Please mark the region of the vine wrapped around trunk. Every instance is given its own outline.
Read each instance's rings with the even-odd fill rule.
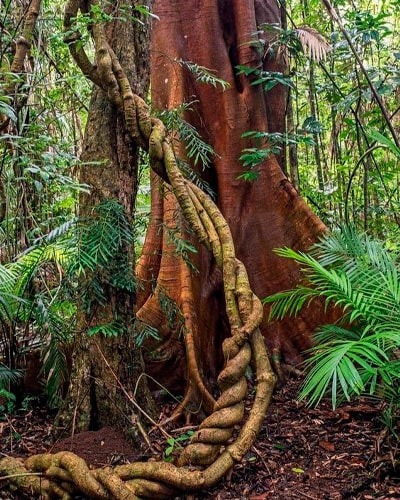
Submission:
[[[207,195],[183,176],[177,166],[175,154],[162,122],[151,116],[147,105],[139,96],[135,95],[116,55],[108,44],[103,25],[94,20],[91,28],[95,49],[95,64],[91,63],[79,42],[80,34],[74,30],[73,22],[81,6],[78,0],[70,0],[66,6],[65,27],[70,34],[68,40],[71,52],[83,73],[106,92],[110,100],[124,115],[127,130],[136,143],[148,150],[153,170],[169,183],[187,222],[201,242],[209,248],[222,272],[227,314],[232,335],[223,342],[225,365],[218,378],[220,396],[214,404],[210,394],[207,399],[213,411],[203,422],[177,460],[176,464],[161,462],[135,463],[104,469],[91,470],[82,459],[70,452],[35,455],[24,461],[8,457],[0,460],[0,471],[15,487],[30,491],[44,498],[72,498],[77,492],[99,499],[170,498],[183,491],[193,491],[211,486],[224,476],[250,449],[262,425],[271,397],[275,381],[259,326],[264,315],[260,301],[252,291],[244,265],[236,257],[231,232],[219,209]],[[256,391],[252,407],[243,424],[245,413],[244,402],[247,392],[245,373],[251,362],[253,367],[256,381]],[[185,290],[185,302],[188,306],[185,315],[186,340],[193,339],[194,329],[190,315],[191,288]],[[196,364],[194,349],[187,348],[188,364]],[[233,438],[235,427],[240,424],[242,430]],[[183,273],[183,282],[188,279],[189,273]]]

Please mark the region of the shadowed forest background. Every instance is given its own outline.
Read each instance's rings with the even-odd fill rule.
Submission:
[[[136,2],[12,0],[1,2],[0,25],[0,430],[5,449],[0,465],[3,486],[20,489],[27,497],[72,498],[79,493],[91,498],[169,498],[192,491],[208,490],[239,467],[247,484],[246,463],[259,462],[266,468],[244,498],[267,498],[263,484],[279,476],[279,465],[268,464],[264,434],[269,425],[279,440],[274,414],[266,413],[270,403],[288,407],[287,437],[300,404],[306,442],[314,440],[324,452],[335,452],[339,435],[351,441],[351,435],[332,425],[327,436],[318,434],[318,421],[337,417],[359,429],[368,420],[368,446],[378,450],[358,487],[346,473],[335,479],[343,486],[340,498],[387,498],[398,493],[398,464],[400,348],[399,209],[399,112],[400,58],[398,1],[354,2],[256,0],[245,2],[163,0]],[[22,450],[14,443],[25,442],[17,427],[31,412],[55,442],[64,437],[111,429],[142,452],[133,457],[134,462],[109,469],[86,467],[104,465],[57,447],[57,454],[37,443]],[[315,499],[320,471],[308,472],[317,486],[308,493]],[[306,478],[304,468],[293,463],[290,472]],[[326,498],[338,498],[330,485]],[[288,493],[297,495],[295,483]]]

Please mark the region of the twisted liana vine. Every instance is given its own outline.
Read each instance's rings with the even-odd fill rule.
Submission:
[[[126,75],[117,57],[107,42],[103,24],[94,19],[91,28],[95,49],[95,65],[91,62],[79,42],[80,36],[73,24],[81,7],[79,0],[69,0],[65,13],[65,26],[72,55],[84,74],[107,93],[109,99],[124,115],[127,130],[136,143],[148,151],[152,168],[169,183],[187,222],[198,238],[211,252],[222,271],[227,314],[232,335],[223,342],[225,365],[218,378],[220,396],[214,403],[211,394],[208,402],[213,405],[212,413],[201,423],[190,444],[182,451],[175,464],[163,462],[139,462],[102,469],[89,469],[84,460],[70,452],[35,455],[24,461],[9,457],[0,460],[0,474],[16,488],[28,490],[44,498],[72,498],[77,492],[98,499],[171,498],[183,491],[193,491],[212,486],[243,458],[254,442],[263,422],[270,400],[275,380],[268,358],[263,337],[258,327],[263,317],[263,309],[260,301],[252,291],[245,267],[236,257],[231,233],[228,225],[217,206],[210,197],[184,177],[178,168],[174,150],[163,123],[158,119],[151,116],[147,104],[133,92]],[[252,406],[246,416],[244,402],[247,392],[246,371],[251,363],[257,385]],[[187,334],[184,338],[192,342],[195,331],[190,312],[191,289],[187,288],[183,309]],[[196,373],[194,346],[187,347],[188,362]],[[199,373],[198,382],[203,384]]]

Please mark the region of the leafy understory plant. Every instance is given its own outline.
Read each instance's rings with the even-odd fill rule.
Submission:
[[[399,408],[400,402],[400,271],[398,262],[384,247],[382,243],[358,232],[352,227],[344,227],[339,231],[326,235],[306,254],[287,248],[277,249],[276,254],[299,263],[304,278],[298,286],[291,290],[278,293],[264,299],[264,303],[271,304],[270,319],[281,319],[286,316],[295,316],[314,299],[324,300],[326,306],[337,306],[342,312],[341,316],[335,323],[321,326],[315,334],[315,346],[309,350],[309,357],[305,364],[308,372],[300,393],[300,399],[307,399],[310,405],[317,405],[325,395],[330,394],[333,408],[343,401],[365,394],[374,395]]]
[[[173,458],[173,454],[178,450],[181,450],[185,445],[191,438],[195,431],[190,430],[185,433],[181,434],[175,438],[171,436],[167,440],[167,446],[164,452],[164,457],[167,462],[172,462]]]
[[[111,286],[124,293],[133,293],[137,288],[127,250],[132,246],[134,237],[131,223],[126,216],[124,208],[117,200],[102,200],[86,217],[76,218],[63,224],[38,240],[14,262],[0,267],[0,390],[5,389],[21,375],[12,362],[9,367],[3,362],[11,346],[18,346],[15,357],[22,356],[22,348],[30,350],[38,346],[42,352],[42,372],[46,379],[46,389],[50,405],[57,405],[67,374],[67,362],[64,347],[72,341],[75,329],[76,302],[83,303],[88,313],[108,300],[107,291]],[[117,313],[115,319],[108,323],[89,328],[88,335],[101,334],[105,336],[115,336],[121,334],[122,328]],[[143,330],[141,334],[141,342],[148,331]]]

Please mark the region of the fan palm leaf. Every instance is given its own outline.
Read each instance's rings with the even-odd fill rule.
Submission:
[[[307,398],[310,404],[318,404],[323,396],[330,392],[333,407],[343,398],[348,399],[365,392],[372,394],[378,391],[385,394],[385,386],[389,388],[400,379],[400,362],[394,359],[393,353],[400,348],[400,291],[399,268],[397,262],[380,241],[375,241],[364,235],[358,234],[353,227],[344,227],[341,231],[327,235],[306,254],[286,248],[275,250],[278,255],[296,261],[300,266],[304,279],[302,283],[292,290],[281,292],[266,298],[263,303],[271,304],[270,319],[280,319],[287,315],[295,316],[314,299],[318,297],[325,300],[326,305],[332,304],[341,308],[343,312],[336,325],[326,325],[319,328],[315,335],[316,345],[308,353],[310,357],[305,364],[309,371],[300,394],[300,398]]]

